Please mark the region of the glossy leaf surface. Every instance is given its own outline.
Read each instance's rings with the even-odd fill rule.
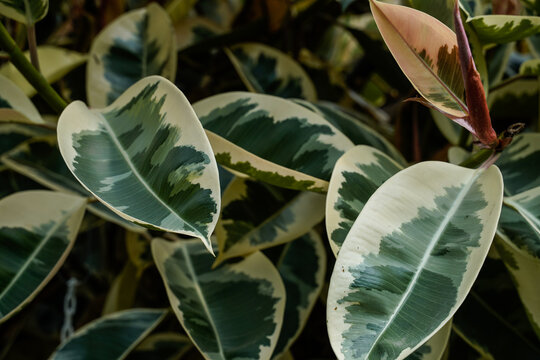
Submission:
[[[447,348],[452,328],[452,320],[450,320],[442,327],[427,341],[410,355],[406,357],[406,360],[441,360],[445,351]]]
[[[28,25],[32,25],[43,18],[47,13],[49,4],[49,0],[0,0],[0,14],[9,18]]]
[[[506,43],[523,39],[532,35],[540,32],[540,17],[534,16],[499,15],[486,15],[484,16],[479,16],[468,19],[467,22],[471,23],[482,42],[487,44],[492,43]]]

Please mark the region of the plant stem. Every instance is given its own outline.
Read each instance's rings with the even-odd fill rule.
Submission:
[[[467,159],[461,163],[459,165],[463,167],[472,168],[476,168],[481,165],[488,159],[493,155],[494,151],[493,149],[481,149],[472,155]]]
[[[40,69],[37,50],[37,43],[36,38],[35,25],[33,24],[27,26],[27,38],[29,51],[32,65],[34,66],[37,71],[40,71]]]
[[[41,74],[27,59],[11,37],[2,23],[0,21],[0,46],[9,54],[11,62],[19,70],[32,86],[36,89],[39,94],[51,107],[56,113],[61,113],[67,104],[63,98],[55,91]]]

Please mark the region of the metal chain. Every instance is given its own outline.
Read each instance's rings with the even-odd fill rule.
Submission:
[[[75,294],[75,288],[79,285],[79,281],[76,278],[72,277],[67,281],[67,290],[66,294],[64,298],[64,320],[60,335],[62,343],[73,334],[74,330],[72,321],[74,315],[76,311],[77,301]]]

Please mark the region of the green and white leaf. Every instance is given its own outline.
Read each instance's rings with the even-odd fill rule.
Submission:
[[[533,114],[538,114],[539,81],[536,77],[532,78],[525,78],[518,76],[501,83],[491,90],[487,100],[489,108],[491,113],[499,117],[517,118],[524,117],[529,117]]]
[[[190,46],[211,38],[225,33],[228,31],[214,22],[206,18],[200,17],[191,17],[182,20],[174,25],[176,44],[176,49],[179,51],[187,48]]]
[[[63,111],[58,123],[58,135],[60,151],[70,170],[89,192],[123,218],[144,226],[193,236],[202,240],[211,252],[211,247],[209,238],[218,219],[220,199],[218,170],[210,145],[201,125],[186,98],[174,85],[164,78],[153,76],[141,80],[127,90],[109,107],[99,110],[89,110],[83,102],[73,102]]]
[[[124,311],[117,312],[93,321],[78,330],[62,344],[58,347],[56,351],[51,355],[50,360],[65,360],[77,358],[91,360],[103,360],[124,359],[163,319],[168,311],[157,309],[132,309]]]
[[[5,321],[31,301],[56,273],[66,258],[76,238],[84,213],[85,199],[77,196],[48,191],[35,190],[15,193],[0,200],[0,322]]]
[[[329,243],[336,257],[350,229],[370,197],[385,181],[404,168],[377,149],[363,145],[359,145],[346,152],[337,162],[331,178],[326,201],[326,227]]]
[[[27,96],[10,80],[4,76],[0,75],[0,121],[10,121],[27,122],[39,124],[43,124],[44,121],[36,108]]]
[[[330,25],[324,33],[315,52],[318,57],[325,63],[329,65],[332,70],[339,73],[342,72],[348,72],[352,70],[354,66],[364,55],[364,50],[358,41],[351,32],[341,26],[335,25]]]
[[[163,279],[172,308],[187,333],[206,359],[269,359],[277,342],[282,323],[285,304],[285,288],[277,270],[270,261],[260,252],[255,252],[239,262],[223,265],[212,271],[213,257],[209,255],[201,243],[196,241],[179,241],[174,243],[156,238],[152,243],[152,252],[157,267]]]
[[[504,315],[497,313],[489,306],[473,291],[471,292],[453,318],[453,331],[480,354],[483,359],[536,359],[540,358],[540,350],[527,339],[520,334],[511,324],[506,321]],[[498,245],[498,240],[493,243]]]
[[[368,201],[352,227],[339,252],[330,283],[327,307],[328,329],[331,343],[338,359],[402,359],[409,355],[444,325],[453,315],[469,291],[489,250],[498,222],[503,193],[502,177],[497,167],[475,170],[440,162],[422,162],[399,172],[378,188]]]
[[[283,325],[280,334],[276,347],[272,356],[273,359],[280,359],[286,353],[302,331],[305,326],[312,309],[316,302],[323,285],[326,271],[326,252],[322,240],[318,234],[313,230],[287,244],[278,261],[277,266],[284,283],[286,292],[286,301]]]
[[[55,190],[85,197],[91,195],[80,184],[74,177],[66,165],[58,149],[56,135],[36,137],[23,142],[13,149],[3,155],[0,159],[7,167],[27,177],[48,188]],[[119,225],[131,231],[137,232],[141,232],[146,229],[122,218],[103,204],[99,202],[93,202],[87,204],[88,211],[106,220]]]
[[[536,76],[540,76],[540,59],[532,59],[522,63],[520,67],[519,72],[521,75],[527,76],[531,75]]]
[[[221,216],[215,231],[219,248],[219,253],[214,266],[229,258],[246,255],[258,250],[264,249],[291,241],[307,233],[310,229],[323,220],[325,199],[325,195],[309,192],[301,192],[275,187],[271,185],[237,177],[229,185],[223,194]]]
[[[354,145],[369,145],[387,154],[403,166],[407,165],[406,161],[398,150],[387,140],[377,132],[368,126],[364,124],[357,118],[346,112],[335,104],[324,102],[313,104],[306,101],[295,99],[294,101],[299,104],[318,114],[332,124],[352,141]]]
[[[156,3],[152,3],[146,7],[131,11],[119,17],[98,34],[92,43],[86,77],[88,102],[91,108],[101,108],[110,104],[132,85],[142,78],[152,75],[159,75],[174,81],[176,73],[177,61],[176,48],[173,25],[166,11]]]
[[[540,32],[540,17],[534,16],[499,15],[485,15],[469,18],[466,22],[471,23],[481,41],[486,44],[497,43],[499,44],[511,42],[523,39]]]
[[[242,92],[231,92],[210,97],[194,104],[195,111],[206,130],[217,160],[221,165],[259,180],[281,187],[322,192],[326,191],[331,173],[336,161],[345,151],[353,146],[350,140],[322,117],[293,102],[275,96]]]
[[[540,133],[524,133],[516,136],[497,161],[496,164],[500,169],[503,175],[506,196],[512,196],[540,186],[540,170],[537,165],[540,164]]]
[[[49,4],[49,0],[0,0],[0,14],[14,20],[25,24],[29,26],[44,18],[48,11]]]
[[[463,99],[464,87],[458,56],[458,48],[456,35],[452,30],[434,18],[420,11],[411,8],[370,0],[371,9],[382,36],[401,69],[418,92],[430,103],[443,112],[457,118],[467,117],[468,110]],[[461,121],[459,125],[466,126],[465,122]]]
[[[229,0],[225,1],[219,0],[199,0],[198,7],[198,14],[203,17],[207,18],[224,28],[229,29],[231,28],[235,19],[241,12],[247,0]]]
[[[146,360],[150,359],[169,360],[177,360],[179,359],[192,348],[192,342],[188,337],[174,332],[164,332],[151,335],[144,339],[136,349],[129,354],[128,360]]]
[[[41,73],[48,82],[52,84],[61,79],[70,72],[87,61],[87,55],[77,52],[53,46],[44,45],[36,47],[40,64],[40,69]],[[35,89],[17,69],[9,62],[0,67],[0,74],[8,78],[30,98],[37,93]],[[25,51],[25,56],[30,59],[29,51]]]
[[[317,96],[315,87],[308,75],[300,65],[292,58],[288,55],[276,49],[260,43],[241,43],[225,49],[225,51],[246,87],[249,91],[277,96],[285,98],[301,98],[310,101],[317,101]]]
[[[413,353],[406,357],[406,360],[441,360],[447,348],[452,328],[452,320],[450,320],[442,327],[427,341],[421,346],[417,349]]]

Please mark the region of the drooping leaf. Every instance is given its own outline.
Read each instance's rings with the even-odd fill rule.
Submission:
[[[33,123],[39,124],[44,122],[39,113],[33,104],[23,92],[10,80],[4,76],[0,75],[0,121],[17,121],[22,122],[27,121]]]
[[[280,188],[267,184],[236,177],[229,185],[223,195],[221,216],[215,231],[219,247],[219,254],[216,260],[216,265],[229,258],[243,255],[291,241],[306,233],[324,218],[324,207],[325,199],[324,195],[308,192],[301,192]]]
[[[314,230],[304,235],[287,244],[278,262],[277,267],[284,282],[286,293],[286,301],[283,325],[280,334],[276,347],[272,356],[273,359],[279,359],[285,354],[304,328],[313,307],[317,300],[323,284],[326,271],[326,254],[322,240]]]
[[[371,9],[380,31],[388,47],[404,73],[418,92],[430,103],[443,112],[455,118],[463,118],[469,113],[463,99],[464,86],[459,63],[457,39],[454,32],[436,19],[422,12],[406,7],[383,3],[379,1],[370,0]],[[413,17],[416,21],[410,21]]]
[[[34,298],[37,294],[57,272],[69,253],[75,239],[84,214],[85,199],[80,197],[48,191],[35,190],[15,193],[0,200],[0,322],[5,321]]]
[[[48,188],[55,190],[85,197],[91,195],[80,184],[74,177],[66,165],[58,149],[57,140],[55,135],[36,137],[23,142],[0,158],[3,163],[9,168],[27,177]],[[131,231],[138,232],[144,231],[144,228],[122,218],[103,204],[98,201],[87,204],[88,211],[102,218],[117,224]]]
[[[192,348],[192,342],[188,337],[174,332],[161,332],[149,336],[140,343],[135,350],[131,352],[127,358],[127,360],[178,360],[188,351]]]
[[[369,146],[359,145],[346,152],[337,162],[331,177],[326,202],[326,228],[331,247],[336,256],[352,226],[368,200],[381,184],[404,168],[380,151]]]
[[[323,118],[299,105],[287,100],[268,95],[239,92],[231,92],[210,97],[194,104],[195,111],[206,130],[218,162],[224,166],[262,181],[286,188],[325,192],[335,162],[352,144],[346,137]]]
[[[540,350],[517,332],[504,318],[504,316],[498,314],[478,296],[475,292],[471,292],[455,315],[453,323],[453,330],[458,335],[477,351],[486,359],[526,359],[533,360],[540,358]],[[512,347],[507,345],[512,343]]]
[[[90,110],[81,102],[74,102],[67,107],[60,117],[58,125],[59,147],[66,164],[78,180],[98,199],[122,217],[137,224],[167,231],[182,233],[200,238],[211,251],[209,236],[217,222],[220,201],[218,170],[210,145],[196,116],[187,100],[175,86],[164,78],[153,76],[141,80],[127,90],[109,107],[99,110]]]
[[[57,349],[50,357],[51,360],[66,360],[76,358],[83,358],[89,360],[94,360],[123,359],[134,349],[136,345],[146,337],[163,319],[167,312],[159,309],[133,309],[114,313],[107,316],[99,318],[81,328],[77,331],[61,345]]]
[[[399,151],[387,140],[377,132],[361,122],[356,118],[339,107],[337,105],[325,102],[320,102],[315,104],[311,104],[305,101],[299,100],[294,101],[320,115],[333,125],[351,140],[354,145],[368,145],[381,151],[391,157],[397,162],[405,166],[407,163]]]
[[[211,270],[213,259],[199,242],[193,241],[169,242],[156,238],[152,243],[152,252],[157,267],[163,279],[171,305],[181,324],[205,358],[222,360],[235,358],[250,359],[269,359],[276,344],[282,323],[285,304],[285,289],[278,272],[271,262],[262,253],[257,252],[234,264],[227,264]]]
[[[285,98],[300,98],[312,101],[316,101],[316,90],[308,75],[298,63],[292,58],[286,54],[274,48],[258,43],[242,43],[225,50],[228,56],[245,85],[250,91],[260,93],[278,96]]]
[[[87,93],[89,105],[94,108],[101,108],[110,104],[132,85],[142,78],[152,75],[159,75],[174,81],[177,64],[176,48],[173,27],[170,19],[165,10],[155,3],[151,3],[148,7],[131,11],[121,16],[103,30],[93,41],[87,68]]]
[[[369,199],[351,229],[340,250],[331,279],[327,306],[328,328],[331,343],[338,359],[375,359],[388,358],[401,359],[410,354],[446,323],[461,304],[472,285],[488,252],[497,226],[503,194],[502,176],[497,168],[472,170],[441,162],[422,162],[401,171],[385,182]]]
[[[540,59],[532,59],[522,63],[519,70],[519,74],[527,76],[528,75],[540,76]]]
[[[25,24],[29,26],[44,18],[48,11],[49,1],[47,0],[0,0],[0,14],[9,18]]]
[[[500,44],[520,40],[540,32],[540,17],[534,16],[500,15],[484,15],[470,18],[466,21],[472,24],[481,41],[485,44],[496,43]]]
[[[86,62],[87,56],[78,52],[64,49],[59,47],[45,45],[36,47],[40,64],[40,70],[45,79],[51,84],[59,80],[74,69]],[[31,97],[36,94],[36,90],[14,66],[10,63],[5,63],[0,69],[0,73],[9,79],[26,94],[26,96]],[[30,59],[29,51],[25,51],[25,56]]]
[[[540,162],[540,133],[524,133],[516,136],[497,161],[496,164],[500,169],[503,175],[506,196],[512,196],[540,186],[540,169],[537,167]]]
[[[410,355],[406,357],[406,360],[441,360],[445,351],[447,348],[452,328],[452,320],[450,320],[442,327],[427,341]]]

